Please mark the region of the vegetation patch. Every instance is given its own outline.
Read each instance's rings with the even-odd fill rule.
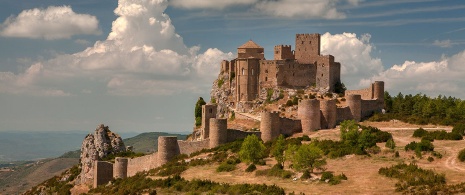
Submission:
[[[415,130],[412,136],[415,137],[416,137],[429,140],[431,141],[436,140],[462,140],[463,138],[462,134],[460,134],[459,130],[457,130],[454,132],[446,132],[445,130],[437,131],[427,131],[422,128],[418,128],[420,129]]]
[[[431,170],[427,170],[420,168],[415,164],[408,164],[403,163],[401,164],[395,165],[388,168],[380,168],[378,173],[387,177],[395,178],[400,180],[395,185],[396,191],[401,192],[406,190],[413,186],[416,187],[420,187],[424,188],[426,186],[430,188],[436,186],[443,186],[446,182],[444,174],[438,174]]]
[[[258,170],[255,172],[256,176],[268,176],[282,178],[286,179],[287,178],[291,178],[293,174],[294,173],[288,170],[284,170],[282,166],[278,164],[276,164],[270,169]]]

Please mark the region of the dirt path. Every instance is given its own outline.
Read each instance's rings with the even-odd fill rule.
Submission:
[[[444,163],[445,167],[451,170],[456,171],[465,172],[465,166],[462,164],[457,163],[457,157],[459,152],[457,149],[453,149],[450,147],[444,147],[448,152],[449,156]]]

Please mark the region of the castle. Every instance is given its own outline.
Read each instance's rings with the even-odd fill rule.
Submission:
[[[230,61],[223,61],[221,65],[221,71],[228,73],[230,77],[234,77],[236,82],[235,91],[235,101],[229,103],[239,108],[250,109],[252,101],[257,98],[261,89],[278,87],[299,88],[306,88],[312,86],[330,91],[334,91],[336,85],[340,80],[341,63],[335,62],[334,56],[330,55],[322,56],[320,53],[320,34],[296,34],[295,49],[294,51],[290,45],[278,45],[274,47],[274,60],[266,60],[264,56],[264,48],[260,46],[251,40],[238,47],[237,52],[237,58]]]
[[[359,90],[346,90],[345,95],[345,106],[337,105],[336,99],[315,99],[305,98],[299,101],[297,108],[297,118],[291,118],[281,117],[278,112],[261,111],[259,119],[260,123],[260,131],[244,131],[228,128],[228,121],[218,116],[218,105],[211,103],[202,106],[202,125],[200,129],[200,138],[193,141],[184,141],[178,140],[174,137],[159,136],[158,141],[158,152],[144,156],[131,159],[125,158],[116,158],[114,163],[98,161],[94,162],[94,187],[107,183],[113,178],[122,178],[133,176],[138,172],[145,171],[161,166],[180,154],[190,154],[205,148],[212,148],[238,139],[242,139],[252,134],[260,138],[264,141],[271,141],[281,134],[290,135],[301,132],[306,133],[321,129],[328,129],[335,128],[337,124],[345,120],[361,121],[365,117],[369,116],[376,112],[381,112],[384,106],[384,81],[376,81],[367,88]],[[221,65],[221,72],[229,74],[232,81],[232,75],[237,74],[234,80],[236,84],[234,92],[236,99],[228,105],[231,107],[242,108],[253,103],[261,89],[277,87],[302,88],[312,86],[330,91],[334,90],[336,83],[340,82],[340,63],[334,61],[334,57],[330,55],[326,56],[320,56],[320,34],[296,34],[296,50],[292,51],[290,46],[279,45],[274,48],[274,60],[264,60],[264,49],[251,40],[238,48],[238,57],[231,61],[223,61]],[[236,111],[236,118],[241,117],[252,120],[258,120]]]

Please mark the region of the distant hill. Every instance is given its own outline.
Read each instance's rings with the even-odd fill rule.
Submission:
[[[159,136],[175,136],[180,140],[185,140],[187,137],[187,135],[178,134],[174,134],[161,132],[146,132],[148,133],[143,133],[131,138],[128,138],[123,140],[126,146],[133,146],[135,152],[147,153],[151,153],[156,151],[158,150],[158,146],[157,141]]]
[[[34,162],[24,162],[24,164],[17,162],[16,166],[11,167],[12,171],[0,171],[0,194],[18,194],[22,193],[47,179],[59,174],[77,164],[78,164],[78,159],[64,158],[57,158],[55,159],[46,159]]]

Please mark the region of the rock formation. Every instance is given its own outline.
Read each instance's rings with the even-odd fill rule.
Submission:
[[[115,153],[126,151],[125,146],[123,142],[121,137],[117,134],[110,131],[108,127],[100,124],[95,131],[94,134],[88,134],[85,138],[82,144],[81,151],[80,161],[82,170],[81,173],[76,181],[81,184],[92,184],[93,180],[93,166],[95,161],[103,158],[111,154],[117,154]]]

